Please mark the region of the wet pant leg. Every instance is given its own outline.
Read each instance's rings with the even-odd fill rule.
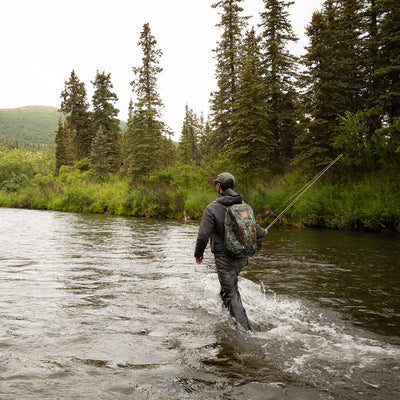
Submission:
[[[235,258],[223,256],[224,257],[215,257],[215,261],[219,280],[221,287],[220,295],[225,306],[236,320],[239,323],[247,330],[250,330],[250,326],[245,309],[242,304],[241,298],[238,287],[238,276],[242,269],[248,264],[248,257],[241,257]]]

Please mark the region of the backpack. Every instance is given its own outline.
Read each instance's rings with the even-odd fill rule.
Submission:
[[[230,256],[237,257],[251,256],[255,254],[257,249],[257,244],[256,223],[251,206],[244,202],[232,205],[227,207],[220,203],[226,210],[224,223],[225,229],[225,237],[224,239],[225,253]]]

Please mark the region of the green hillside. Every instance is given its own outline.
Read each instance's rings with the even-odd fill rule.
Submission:
[[[55,133],[58,127],[59,116],[61,115],[56,107],[46,106],[24,106],[26,107],[4,109],[0,109],[0,141],[12,144],[21,144],[54,146]],[[126,129],[126,121],[120,121],[120,126],[121,130]]]
[[[46,145],[53,146],[54,142],[55,132],[58,126],[59,113],[57,107],[45,106],[28,106],[18,108],[0,109],[0,140],[9,143]]]

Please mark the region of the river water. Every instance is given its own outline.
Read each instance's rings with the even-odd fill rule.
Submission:
[[[237,329],[222,306],[211,254],[207,252],[203,265],[194,263],[193,253],[198,223],[170,222],[0,208],[0,399],[216,399],[259,400],[400,399],[400,237],[381,234],[273,228],[263,243],[263,248],[250,262],[238,284],[254,332],[249,334]]]

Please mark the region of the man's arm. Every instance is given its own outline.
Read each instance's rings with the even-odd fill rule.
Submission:
[[[256,231],[257,239],[260,239],[264,237],[268,234],[268,230],[263,228],[262,227],[258,225],[258,222],[256,225]]]
[[[204,211],[202,219],[199,228],[194,255],[196,262],[200,264],[202,262],[203,258],[204,251],[206,247],[210,237],[214,229],[215,219],[213,214],[210,210],[208,205]]]

